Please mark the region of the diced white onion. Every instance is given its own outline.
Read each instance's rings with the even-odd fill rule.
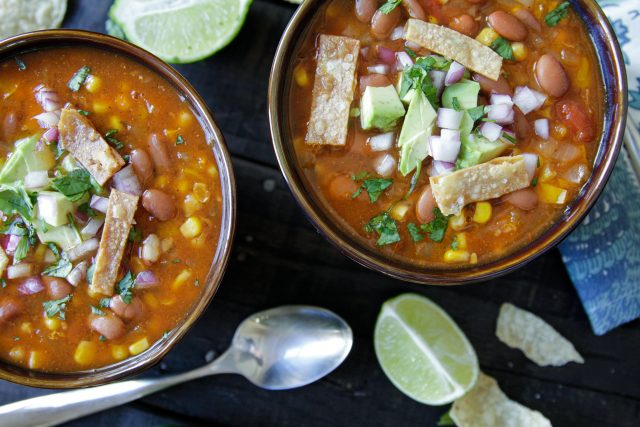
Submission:
[[[94,217],[95,218],[90,218],[85,227],[81,230],[81,234],[86,237],[92,237],[96,235],[104,223],[104,218],[100,218]]]
[[[520,86],[515,89],[513,99],[513,103],[518,106],[525,115],[541,107],[544,103],[546,99],[545,95],[539,92],[532,90],[526,86]]]
[[[503,104],[507,104],[511,106],[513,106],[513,102],[511,96],[504,94],[499,94],[493,93],[490,98],[490,102],[492,105]]]
[[[389,65],[383,64],[378,64],[376,65],[367,67],[368,73],[373,74],[383,74],[385,75],[389,73],[390,69]]]
[[[43,260],[45,264],[51,264],[55,262],[56,262],[57,258],[55,254],[49,249],[46,249],[45,251]]]
[[[388,154],[384,154],[374,160],[374,169],[378,175],[384,177],[388,177],[392,175],[396,168],[396,160],[392,155]]]
[[[537,154],[527,153],[523,153],[524,163],[525,161],[525,167],[529,176],[529,180],[533,180],[538,163],[538,156]]]
[[[482,135],[490,141],[495,141],[501,136],[502,132],[502,126],[492,122],[484,122],[480,127],[480,131]]]
[[[27,277],[31,275],[33,271],[33,265],[28,263],[22,263],[13,265],[7,267],[6,273],[8,279],[13,279]]]
[[[141,258],[145,261],[149,263],[153,263],[157,262],[160,257],[161,253],[161,248],[160,241],[159,237],[155,234],[151,234],[143,241],[140,253],[141,251]]]
[[[448,135],[446,141],[440,136],[430,136],[429,139],[430,153],[434,160],[443,162],[454,163],[457,159],[460,149],[461,143],[459,139],[451,139]]]
[[[67,275],[66,279],[71,285],[75,287],[85,278],[88,267],[88,261],[82,261],[75,266],[71,272]]]
[[[404,38],[404,34],[405,34],[403,26],[399,26],[395,28],[391,31],[390,38],[392,40],[398,40]]]
[[[444,84],[446,76],[446,72],[445,72],[441,70],[434,70],[430,71],[430,78],[431,76],[433,86],[436,88],[438,97],[439,95],[440,97],[442,93],[444,88]]]
[[[42,128],[52,128],[57,127],[60,119],[60,111],[48,111],[39,114],[33,117],[38,121],[39,126]]]
[[[534,121],[534,127],[536,135],[537,135],[546,141],[549,137],[549,120],[545,118],[541,118],[543,119],[538,119]]]
[[[403,52],[396,52],[396,56],[397,68],[398,71],[402,70],[407,67],[411,67],[414,64],[412,59],[411,58],[406,52],[402,51]]]
[[[464,112],[448,108],[439,108],[437,114],[437,126],[444,129],[450,129],[455,130],[459,129]]]
[[[488,119],[493,120],[499,124],[509,124],[513,123],[514,119],[514,112],[512,106],[505,104],[498,104],[494,105],[487,106],[488,113],[487,115]]]
[[[48,171],[30,171],[24,178],[24,187],[29,190],[33,190],[40,189],[44,188],[48,186],[50,182],[48,174]]]
[[[97,250],[99,246],[99,242],[97,238],[93,238],[83,242],[67,251],[67,255],[71,261],[75,261],[85,257],[89,255]]]
[[[438,161],[434,160],[431,164],[431,169],[430,176],[437,176],[447,174],[452,172],[455,168],[455,163]]]
[[[465,67],[457,62],[453,61],[450,66],[447,72],[445,80],[445,86],[449,86],[453,84],[458,82],[463,76],[465,71]]]
[[[367,142],[369,146],[372,151],[386,151],[392,148],[395,140],[395,136],[394,132],[389,132],[387,133],[381,134],[370,137]]]
[[[572,183],[577,184],[582,183],[585,178],[588,174],[588,169],[585,164],[579,163],[581,164],[575,164],[561,175],[562,178]]]
[[[93,195],[90,202],[90,207],[93,209],[106,214],[108,209],[108,199],[104,197]]]

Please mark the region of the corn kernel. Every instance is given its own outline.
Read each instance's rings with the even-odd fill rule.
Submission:
[[[131,269],[133,273],[137,274],[149,268],[147,266],[142,259],[137,256],[135,256],[131,258],[130,265]]]
[[[474,214],[473,221],[477,223],[483,224],[489,221],[491,217],[492,213],[492,205],[488,202],[477,202],[476,205]]]
[[[125,94],[120,94],[116,96],[115,100],[115,104],[123,111],[129,110],[131,106],[128,96]]]
[[[499,37],[498,33],[489,27],[484,27],[480,32],[476,38],[477,41],[487,46],[491,46],[494,41]]]
[[[527,49],[525,45],[523,43],[519,42],[515,42],[511,44],[512,49],[514,58],[517,61],[522,61],[526,59],[527,57]]]
[[[50,318],[46,317],[44,321],[45,325],[49,330],[54,331],[60,329],[61,325],[61,321],[57,318]]]
[[[216,166],[214,165],[211,166],[207,169],[209,170],[207,170],[210,176],[215,178],[216,177],[218,176],[218,170]]]
[[[455,238],[455,242],[457,243],[457,249],[460,250],[464,250],[468,249],[467,242],[467,236],[465,232],[460,232],[462,233],[457,233],[454,238]]]
[[[169,237],[161,240],[161,250],[164,254],[165,253],[172,249],[174,245],[174,241],[173,238]]]
[[[429,23],[435,24],[439,24],[439,22],[438,18],[432,15],[429,15],[427,19]]]
[[[161,302],[162,305],[167,306],[171,306],[176,303],[176,298],[174,297],[170,297],[163,299]]]
[[[176,184],[176,187],[179,193],[184,194],[185,194],[190,190],[189,186],[190,182],[185,179],[179,179]]]
[[[31,351],[29,358],[28,365],[30,369],[37,369],[41,367],[43,363],[42,363],[44,359],[44,355],[41,352],[37,351]]]
[[[589,85],[591,80],[590,75],[590,67],[589,62],[585,56],[580,59],[580,64],[576,74],[575,75],[575,85],[579,88],[587,88]]]
[[[160,175],[155,178],[155,183],[154,181],[155,186],[161,189],[165,188],[167,185],[169,181],[169,180],[168,176],[164,175]]]
[[[457,231],[464,229],[466,226],[466,217],[464,213],[464,211],[463,211],[458,214],[451,217],[449,221],[449,224],[452,228],[453,229]]]
[[[87,91],[93,94],[94,94],[98,91],[99,91],[102,85],[102,80],[100,77],[93,75],[89,75],[85,82],[85,87]]]
[[[159,305],[159,302],[157,298],[154,294],[150,293],[145,293],[142,298],[145,303],[145,305],[152,309],[156,309]]]
[[[536,188],[539,196],[542,202],[552,204],[562,204],[566,201],[567,192],[565,189],[552,185],[545,183],[541,183],[536,186]]]
[[[206,203],[210,198],[210,193],[205,184],[200,182],[196,182],[193,186],[193,194],[199,202],[204,203]]]
[[[192,123],[193,119],[193,117],[191,113],[183,110],[178,115],[178,123],[179,127],[183,128],[188,126]]]
[[[566,126],[562,125],[563,124],[556,123],[551,129],[551,135],[556,139],[565,139],[568,134],[568,130]]]
[[[172,290],[176,290],[178,289],[188,281],[192,276],[192,272],[188,269],[183,269],[174,280],[172,284]]]
[[[97,114],[101,114],[106,113],[109,109],[110,108],[106,103],[102,102],[94,102],[93,107],[93,112]]]
[[[111,348],[111,352],[112,356],[115,360],[120,361],[126,359],[129,355],[129,351],[126,345],[112,345]]]
[[[147,339],[146,337],[133,343],[129,346],[129,351],[132,355],[136,355],[141,353],[150,347]]]
[[[201,235],[191,240],[191,245],[194,247],[199,248],[203,248],[205,245],[207,241],[206,235],[205,234],[201,234]]]
[[[469,264],[477,264],[478,258],[476,253],[474,252],[475,253],[471,253],[469,262],[471,263]]]
[[[190,194],[185,197],[184,202],[184,208],[185,216],[189,217],[201,210],[203,206],[193,195]]]
[[[398,203],[392,208],[390,213],[392,218],[398,221],[403,221],[410,208],[410,204],[407,202],[402,202]]]
[[[80,341],[75,351],[74,355],[74,359],[77,364],[82,365],[87,365],[91,363],[94,359],[97,352],[97,345],[95,342],[87,341]]]
[[[26,334],[31,334],[33,331],[33,326],[31,322],[24,322],[20,324],[20,331]]]
[[[303,64],[299,64],[295,69],[294,74],[294,78],[299,87],[305,87],[309,85],[310,84],[310,80],[307,72]]]
[[[444,261],[451,263],[468,262],[470,258],[469,252],[465,251],[449,249],[445,252],[444,257]]]
[[[110,128],[115,129],[119,131],[121,131],[125,128],[122,122],[118,116],[111,116],[109,119],[109,124]]]
[[[180,231],[183,236],[188,239],[194,238],[198,236],[202,233],[202,221],[197,217],[189,217],[180,227]]]
[[[21,361],[25,358],[26,354],[25,349],[21,346],[16,346],[9,350],[9,357],[17,361]]]
[[[538,178],[538,182],[546,182],[551,180],[556,176],[556,172],[552,170],[550,166],[546,163],[542,168],[541,170]]]

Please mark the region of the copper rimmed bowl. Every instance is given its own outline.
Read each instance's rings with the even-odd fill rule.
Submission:
[[[169,334],[167,339],[159,340],[143,353],[115,364],[96,369],[64,373],[49,373],[18,367],[0,360],[0,379],[30,386],[53,388],[72,388],[99,385],[137,373],[154,365],[180,340],[205,310],[214,296],[220,284],[229,258],[235,226],[236,206],[236,189],[231,160],[226,148],[223,136],[207,107],[204,101],[190,84],[174,69],[152,54],[125,41],[101,34],[86,31],[68,30],[46,30],[20,35],[0,41],[0,60],[8,58],[29,51],[66,46],[84,46],[114,52],[127,57],[141,64],[170,83],[187,101],[209,140],[218,167],[223,205],[221,219],[220,235],[215,253],[200,297],[181,322]]]
[[[434,269],[387,257],[368,246],[351,232],[340,226],[339,222],[322,203],[298,166],[293,146],[293,140],[289,118],[289,91],[292,83],[293,57],[299,45],[310,30],[310,26],[322,4],[323,0],[306,0],[298,9],[286,29],[278,47],[270,76],[269,93],[269,115],[273,145],[280,167],[293,195],[309,219],[319,232],[347,256],[366,267],[403,280],[424,284],[460,284],[490,279],[507,273],[526,264],[555,246],[581,222],[595,202],[606,184],[621,148],[627,109],[627,85],[622,55],[612,27],[595,0],[570,0],[574,10],[584,22],[596,52],[600,76],[604,84],[604,112],[603,131],[600,137],[591,176],[582,188],[579,194],[553,225],[531,242],[497,260],[478,266],[450,269]]]

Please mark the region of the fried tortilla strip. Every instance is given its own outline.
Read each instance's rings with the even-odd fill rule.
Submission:
[[[519,349],[531,360],[540,366],[561,366],[571,362],[584,363],[584,359],[576,350],[572,343],[559,333],[550,325],[534,314],[505,302],[501,307],[496,328],[496,336],[509,347]]]
[[[360,41],[352,38],[322,34],[319,38],[319,48],[317,56],[317,64],[312,97],[311,113],[305,140],[307,144],[344,146],[346,142],[350,109],[354,96],[356,81],[356,72],[360,46]]]
[[[499,157],[487,162],[453,172],[447,175],[442,175],[430,178],[431,188],[438,207],[444,215],[456,215],[460,213],[463,207],[469,203],[493,199],[503,195],[530,186],[531,180],[526,169],[523,155],[510,157]]]
[[[495,379],[480,372],[476,385],[462,397],[455,401],[450,412],[451,417],[458,427],[549,427],[553,425],[542,413],[530,409],[508,398],[499,387]]]
[[[454,60],[468,68],[493,80],[498,80],[502,66],[502,57],[490,48],[475,40],[456,31],[443,26],[429,23],[416,19],[408,19],[405,29],[405,39],[450,59]]]
[[[107,212],[100,244],[96,258],[94,274],[91,284],[91,291],[109,296],[113,295],[115,285],[124,251],[127,244],[129,234],[140,197],[112,189],[110,194]]]
[[[59,122],[60,142],[62,147],[66,150],[86,168],[98,184],[102,185],[118,171],[125,163],[123,159],[116,150],[112,148],[96,130],[90,121],[76,110],[68,108],[63,108]]]

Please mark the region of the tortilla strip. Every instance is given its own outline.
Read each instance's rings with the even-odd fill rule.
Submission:
[[[61,114],[59,125],[59,137],[62,148],[66,150],[84,166],[98,183],[102,185],[116,173],[125,163],[119,153],[109,145],[97,131],[89,120],[80,114],[75,109],[63,108]]]
[[[1,278],[4,274],[5,270],[9,263],[9,259],[6,253],[2,247],[0,247],[0,276]]]
[[[454,402],[449,414],[458,427],[549,427],[553,425],[542,413],[530,409],[508,398],[499,387],[495,379],[480,372],[475,386],[466,394]]]
[[[430,177],[431,188],[438,207],[444,215],[456,215],[460,213],[463,207],[469,203],[493,199],[503,195],[530,186],[531,180],[526,169],[523,155],[509,157],[499,157],[485,163],[480,164],[445,175]]]
[[[561,366],[571,362],[584,363],[584,359],[576,350],[572,343],[559,333],[550,325],[534,314],[505,302],[501,307],[497,322],[496,331],[497,337],[509,347],[519,349],[524,352],[525,356],[540,366]]]
[[[405,29],[405,39],[450,59],[454,60],[468,68],[493,80],[498,80],[502,66],[502,57],[490,48],[475,40],[456,31],[443,26],[429,23],[416,19],[408,19]]]
[[[100,244],[96,258],[94,274],[91,284],[91,291],[110,296],[114,294],[114,288],[118,275],[120,265],[138,203],[139,197],[113,189],[110,194],[107,212]]]
[[[322,34],[319,38],[319,48],[317,56],[317,64],[312,97],[311,113],[305,140],[307,144],[345,146],[347,137],[350,109],[354,96],[356,81],[356,73],[360,47],[360,41],[352,38]]]

